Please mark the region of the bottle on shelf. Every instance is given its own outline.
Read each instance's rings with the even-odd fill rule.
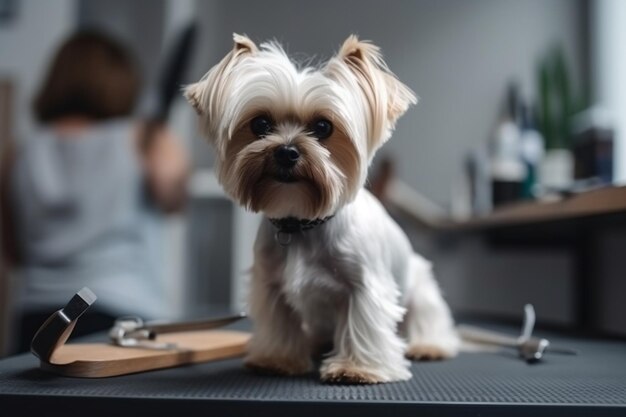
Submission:
[[[527,167],[521,157],[521,131],[519,126],[521,102],[516,84],[510,84],[508,91],[508,101],[493,136],[490,148],[489,170],[491,175],[492,203],[494,208],[500,205],[517,201],[522,198],[524,182],[527,175]]]
[[[537,196],[538,170],[545,153],[545,142],[543,137],[539,131],[536,124],[534,112],[532,107],[528,105],[522,105],[520,140],[520,148],[521,158],[527,170],[522,189],[522,198],[527,199],[535,199]]]

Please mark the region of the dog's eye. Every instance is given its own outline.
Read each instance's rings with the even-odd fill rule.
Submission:
[[[271,132],[273,127],[272,122],[270,118],[266,116],[259,116],[252,119],[250,124],[252,132],[258,137],[261,138],[267,135]]]
[[[333,130],[333,126],[331,122],[325,119],[318,119],[311,124],[310,128],[312,135],[321,140],[328,138],[332,134]]]

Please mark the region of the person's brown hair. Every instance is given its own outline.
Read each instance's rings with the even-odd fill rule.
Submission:
[[[82,30],[69,37],[61,46],[53,60],[39,92],[34,101],[34,111],[36,119],[42,123],[53,122],[66,116],[80,116],[95,120],[128,116],[133,112],[140,87],[139,73],[134,59],[131,54],[120,42],[101,32],[92,30]]]

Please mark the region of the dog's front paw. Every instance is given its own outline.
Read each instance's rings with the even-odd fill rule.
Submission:
[[[380,383],[404,380],[410,379],[411,374],[408,370],[403,368],[399,370],[376,370],[360,365],[355,364],[348,361],[326,361],[322,366],[320,370],[321,380],[327,383],[336,384],[376,384]]]
[[[422,361],[430,361],[448,359],[456,356],[458,350],[454,347],[445,347],[434,344],[413,344],[408,347],[405,355],[408,359]]]
[[[248,369],[254,372],[265,375],[289,375],[289,376],[305,374],[312,370],[312,363],[310,359],[298,359],[283,357],[272,357],[268,356],[264,357],[250,356],[244,360],[244,366]]]
[[[382,378],[366,370],[351,364],[331,363],[330,364],[323,366],[320,372],[322,381],[329,383],[344,384],[373,384],[385,382]]]

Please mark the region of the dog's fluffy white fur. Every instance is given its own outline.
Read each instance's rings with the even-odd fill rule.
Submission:
[[[460,346],[451,313],[441,294],[428,261],[414,252],[407,237],[376,199],[364,189],[369,166],[376,151],[390,136],[398,119],[416,100],[415,94],[388,69],[377,46],[350,36],[332,59],[316,68],[298,68],[276,42],[256,45],[246,36],[234,35],[235,48],[197,83],[187,86],[184,94],[200,115],[202,132],[216,148],[216,173],[225,190],[238,204],[272,218],[320,219],[334,216],[314,229],[293,233],[287,246],[277,243],[275,226],[265,219],[257,234],[248,310],[255,326],[245,362],[252,369],[281,374],[297,374],[311,371],[315,355],[324,354],[320,371],[322,380],[347,383],[373,383],[405,380],[411,378],[408,359],[437,359],[455,356]],[[286,168],[277,162],[276,151],[287,146],[298,151],[295,165]],[[319,121],[332,128],[328,136],[316,134],[314,126]],[[259,116],[268,128],[262,135],[251,126]]]

